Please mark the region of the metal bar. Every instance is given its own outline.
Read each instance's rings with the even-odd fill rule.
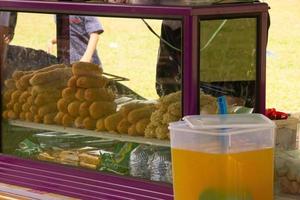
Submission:
[[[268,5],[265,3],[248,3],[240,4],[242,3],[238,3],[234,4],[222,4],[207,6],[200,7],[198,8],[194,8],[191,13],[193,15],[198,15],[199,17],[209,15],[218,15],[237,14],[257,13],[264,12],[267,8],[268,10]]]
[[[258,55],[257,62],[257,87],[256,91],[257,95],[256,100],[257,98],[258,105],[256,105],[256,112],[260,113],[265,114],[265,109],[266,105],[265,100],[266,102],[266,54],[268,30],[268,12],[265,10],[258,18],[258,23],[257,28],[258,26],[257,34],[258,38],[257,39],[257,57]]]
[[[155,6],[142,6],[138,5],[118,4],[109,4],[91,3],[83,2],[85,3],[63,2],[39,1],[15,0],[0,0],[0,10],[12,10],[26,12],[34,12],[55,13],[59,13],[92,15],[110,16],[121,17],[119,16],[128,17],[139,17],[148,16],[153,18],[158,17],[165,16],[165,18],[181,18],[181,16],[190,14],[191,8],[187,7]]]
[[[117,189],[118,187],[120,192],[124,191],[128,193],[127,197],[133,197],[129,193],[134,193],[147,196],[164,199],[172,199],[173,197],[172,187],[171,185],[136,179],[131,177],[120,176],[98,172],[71,167],[55,164],[23,159],[6,155],[0,155],[0,171],[5,173],[6,175],[11,177],[10,180],[15,181],[25,180],[27,178],[32,178],[31,173],[41,177],[44,182],[43,184],[36,182],[36,185],[43,185],[55,191],[57,189],[65,189],[63,185],[74,187],[78,187],[78,189],[87,189],[85,195],[91,196],[93,192],[89,192],[89,190],[94,187],[102,187],[104,184],[106,188]],[[53,178],[48,180],[42,177],[48,176]],[[15,171],[20,171],[17,177],[12,177],[16,175]],[[23,184],[29,181],[24,181],[24,183],[20,183],[17,185],[27,186]],[[1,181],[5,177],[2,172]],[[60,180],[59,185],[54,179]],[[140,200],[144,198],[136,198]],[[68,191],[73,191],[73,189]]]
[[[35,178],[38,180],[46,182],[54,182],[61,185],[66,184],[73,187],[78,186],[84,189],[94,191],[96,194],[98,191],[107,192],[113,192],[117,193],[120,192],[128,194],[132,194],[138,197],[149,196],[153,197],[154,199],[164,196],[164,194],[150,190],[145,189],[141,189],[134,187],[107,182],[108,181],[102,179],[98,180],[84,179],[80,177],[74,176],[66,176],[63,174],[59,174],[59,178],[57,177],[58,173],[50,173],[45,170],[38,170],[32,171],[32,169],[28,167],[17,166],[12,164],[6,163],[0,163],[0,169],[6,173],[13,174],[23,177],[24,176],[31,178]]]
[[[184,48],[183,55],[183,111],[183,115],[190,115],[197,114],[199,110],[199,104],[198,99],[199,101],[198,74],[198,37],[197,39],[199,31],[198,28],[198,16],[185,16],[183,24],[183,50]]]

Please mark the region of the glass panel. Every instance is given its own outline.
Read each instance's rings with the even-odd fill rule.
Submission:
[[[205,101],[208,99],[207,95],[212,96],[212,101],[216,102],[215,97],[226,96],[227,103],[229,108],[228,112],[236,112],[236,108],[246,107],[251,109],[238,109],[238,112],[251,112],[255,106],[256,94],[255,86],[256,82],[256,76],[257,42],[256,18],[240,18],[242,19],[202,20],[200,22],[200,80],[201,96],[200,103],[202,108],[201,112],[208,112],[205,110],[210,109],[211,113],[215,111],[202,105],[201,100]]]
[[[1,66],[3,77],[1,85],[3,95],[2,132],[2,153],[36,160],[53,162],[113,173],[171,183],[171,160],[170,155],[168,122],[179,121],[182,116],[181,101],[181,21],[159,20],[148,19],[144,21],[140,19],[134,19],[27,13],[18,13],[18,20],[13,40],[5,43],[7,50],[1,52],[5,57]],[[161,40],[152,33],[157,33]]]

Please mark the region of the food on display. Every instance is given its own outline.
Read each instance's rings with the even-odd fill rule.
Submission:
[[[26,112],[25,115],[25,117],[26,121],[33,122],[34,120],[34,114],[30,112]]]
[[[20,95],[19,99],[19,103],[23,104],[26,103],[28,97],[31,96],[30,92],[29,91],[25,91]]]
[[[141,144],[132,151],[130,155],[129,165],[130,171],[130,175],[136,177],[144,178],[149,179],[154,181],[158,181],[172,183],[172,175],[171,154],[169,148],[159,147],[155,147],[147,145],[143,145]]]
[[[56,122],[54,120],[56,115],[58,114],[56,113],[49,113],[43,116],[43,120],[44,124],[53,124]],[[39,114],[38,116],[40,116]]]
[[[11,96],[11,100],[14,102],[17,102],[19,98],[22,93],[23,92],[19,90],[15,90],[12,94]]]
[[[131,152],[138,146],[138,144],[132,143],[119,143],[114,146],[114,148],[113,152],[108,152],[101,154],[101,157],[102,163],[100,167],[100,171],[106,171],[115,173],[121,175],[129,175],[129,161]]]
[[[67,86],[70,88],[75,88],[76,87],[76,83],[78,78],[78,76],[72,76],[68,81]]]
[[[30,106],[29,111],[33,113],[34,114],[38,114],[39,107],[35,105],[31,105],[33,106]]]
[[[12,74],[12,78],[7,80],[5,84],[7,88],[5,93],[6,107],[10,115],[6,114],[9,119],[19,119],[28,121],[32,122],[36,122],[50,124],[54,124],[53,117],[53,113],[57,113],[57,109],[56,102],[60,98],[61,94],[61,88],[66,86],[66,81],[64,80],[69,78],[71,74],[71,69],[63,65],[54,65],[45,68],[33,71],[16,71]]]
[[[170,150],[169,148],[126,142],[121,142],[80,135],[52,132],[47,132],[43,133],[38,133],[23,140],[14,151],[19,156],[51,162],[94,170],[104,171],[114,173],[121,175],[130,175],[130,176],[165,182],[172,183],[172,179]]]
[[[133,101],[135,102],[126,103],[123,105],[121,107],[116,113],[112,114],[104,119],[99,119],[97,123],[97,129],[95,130],[99,131],[108,130],[108,131],[122,134],[127,134],[133,136],[144,136],[144,129],[148,122],[150,122],[150,117],[155,108],[154,104],[146,101]],[[140,129],[138,131],[137,129],[137,124],[139,124],[138,128]],[[104,120],[104,125],[103,123]]]
[[[159,148],[156,148],[154,153],[150,156],[148,161],[148,165],[150,176],[150,180],[155,181],[167,182],[172,183],[172,170],[171,157],[171,153],[169,148],[163,148],[157,147]]]
[[[64,112],[59,111],[56,115],[54,119],[55,123],[59,125],[63,124],[62,123],[63,118],[65,114],[64,113]]]
[[[38,161],[39,160],[44,161],[55,162],[55,157],[51,156],[48,152],[43,152],[41,153],[37,156]]]
[[[70,102],[71,104],[71,100],[68,100],[64,98],[60,99],[59,99],[57,103],[57,107],[60,112],[67,113],[68,111],[68,106]]]
[[[80,163],[79,161],[79,164],[80,166],[85,168],[94,169],[94,170],[97,169],[98,166],[101,165],[101,158],[98,152],[96,151],[89,151],[82,153],[78,155]]]
[[[106,86],[108,82],[108,79],[106,77],[102,76],[94,76],[90,77],[86,76],[82,76],[78,78],[76,82],[76,86],[80,88],[101,88]]]
[[[131,123],[125,118],[121,120],[118,125],[117,128],[118,133],[125,134],[129,133],[128,132],[129,127],[130,129]],[[101,129],[100,127],[102,127],[102,121],[101,121],[99,126],[100,131]],[[98,130],[98,125],[97,128]]]
[[[78,128],[84,128],[84,126],[83,122],[85,118],[80,116],[76,118],[74,122],[75,127]]]
[[[200,114],[217,114],[218,112],[217,98],[205,93],[201,92],[200,95]]]
[[[76,100],[77,101],[74,101],[70,103],[69,104],[67,108],[68,112],[72,117],[76,117],[79,116],[79,108],[81,104],[81,102]]]
[[[152,156],[154,152],[154,148],[152,146],[144,145],[141,144],[132,151],[130,155],[129,165],[130,175],[134,177],[136,177],[150,179],[149,162],[150,157]]]
[[[52,83],[59,83],[64,82],[64,80],[68,79],[71,77],[72,73],[70,69],[71,68],[64,67],[62,68],[58,68],[51,70],[38,73],[36,73],[30,78],[29,83],[34,86],[39,85],[49,85]],[[26,83],[28,82],[26,79]],[[22,82],[22,77],[21,80]]]
[[[18,117],[17,113],[13,112],[15,111],[9,110],[7,114],[8,118],[11,119],[17,119]]]
[[[145,104],[138,101],[139,102],[134,102],[128,103],[124,105],[120,108],[120,112],[122,113],[124,117],[127,117],[129,113],[130,112],[136,109],[141,108],[145,106]]]
[[[78,99],[80,101],[85,101],[85,94],[84,96],[85,92],[85,89],[82,89],[78,88],[75,94],[76,99]]]
[[[116,112],[116,108],[117,106],[115,102],[101,101],[96,101],[92,103],[89,108],[89,112],[91,116],[94,119],[98,119],[107,116]]]
[[[70,87],[68,87],[62,90],[62,95],[63,99],[64,99],[70,102],[71,101],[76,99],[75,96],[76,92],[76,88]]]
[[[117,127],[120,122],[123,118],[122,114],[120,112],[116,112],[118,113],[115,113],[105,118],[104,123],[106,130],[110,131],[117,132]]]
[[[140,135],[144,135],[144,132],[147,126],[150,122],[150,119],[149,118],[145,118],[140,120],[136,123],[136,129],[138,134]]]
[[[35,115],[34,118],[34,122],[37,123],[42,123],[44,118],[44,117],[37,115]],[[20,117],[20,119],[21,119],[21,118]]]
[[[68,114],[65,113],[62,119],[62,125],[65,127],[72,127],[74,120],[74,118]]]
[[[96,131],[106,131],[105,124],[105,118],[101,118],[97,120],[96,127]]]
[[[62,97],[57,103],[57,107],[60,112],[66,114],[65,121],[63,116],[62,124],[79,128],[83,128],[91,130],[95,130],[96,126],[97,120],[101,118],[109,115],[116,112],[116,104],[114,101],[115,97],[111,91],[110,93],[108,88],[105,88],[108,82],[108,79],[102,75],[102,69],[97,65],[91,63],[77,62],[72,65],[72,72],[71,76],[67,82],[67,87],[62,90]],[[62,114],[59,115],[61,116],[57,116],[55,121],[60,121]]]
[[[139,134],[136,128],[136,124],[131,124],[131,125],[128,129],[128,135],[133,136],[138,136]],[[144,134],[145,133],[141,134],[144,135]]]
[[[32,151],[31,156],[40,160],[54,162],[74,166],[78,166],[90,169],[96,170],[101,164],[101,153],[107,153],[107,150],[112,149],[116,142],[109,140],[88,137],[79,135],[69,134],[51,132],[47,133],[40,133],[34,136],[36,144],[32,144],[32,142],[27,139],[20,143],[20,149],[17,149],[18,154],[24,155],[24,151]],[[87,146],[87,144],[91,144],[95,146]],[[29,143],[31,147],[28,147],[27,143]]]
[[[14,89],[12,90],[16,89],[16,84],[15,86],[16,82],[14,79],[8,79],[6,80],[5,80],[4,84],[7,89]]]
[[[5,95],[6,109],[3,113],[4,117],[10,119],[18,119],[40,123],[61,125],[67,127],[73,127],[99,131],[105,131],[133,136],[137,136],[162,139],[168,139],[169,135],[168,124],[172,122],[180,120],[182,112],[181,107],[181,92],[179,91],[162,97],[157,101],[131,100],[128,102],[119,102],[115,101],[116,95],[108,85],[109,79],[103,76],[103,71],[98,65],[82,62],[76,62],[70,67],[58,64],[39,70],[25,72],[23,71],[15,71],[10,79],[5,82],[6,88]],[[210,105],[215,103],[209,102],[214,98],[208,95],[201,95],[202,103],[205,102]],[[206,108],[210,113],[214,106],[210,106]],[[20,87],[18,88],[18,82]]]
[[[86,117],[85,119],[84,117],[83,124],[84,128],[90,130],[95,130],[96,128],[96,126],[97,120],[94,119],[90,117]]]
[[[83,62],[75,62],[77,63],[73,63],[72,68],[73,75],[78,76],[86,76],[90,77],[95,76],[101,76],[102,74],[102,68],[95,64]]]
[[[90,116],[89,115],[89,108],[92,103],[87,101],[85,101],[81,103],[79,109],[79,116],[84,117]]]
[[[18,83],[19,87],[18,89],[22,90],[26,90],[29,86],[30,88],[30,84],[29,80],[33,77],[34,73],[29,73],[31,74],[27,74],[23,76],[17,81],[19,84]]]
[[[14,91],[14,89],[6,89],[3,96],[4,104],[6,104],[11,100],[11,96]]]
[[[150,118],[151,115],[155,108],[151,105],[152,106],[147,106],[133,110],[129,112],[127,118],[130,123],[134,124],[138,122],[138,121],[146,118]]]
[[[115,98],[115,94],[110,90],[106,88],[89,88],[85,90],[84,96],[85,100],[90,102],[95,101],[109,101],[109,102],[114,100]]]
[[[18,81],[21,77],[27,73],[32,73],[29,71],[25,72],[27,71],[21,71],[17,70],[15,71],[14,71],[12,75],[12,79],[15,79],[13,80]]]
[[[167,95],[160,98],[156,107],[156,109],[152,114],[150,118],[150,122],[147,126],[145,130],[145,136],[150,138],[167,139],[168,139],[169,136],[168,123],[171,122],[180,120],[181,116],[181,91],[173,93]],[[172,110],[176,107],[180,109],[176,112]],[[172,114],[172,112],[176,114],[177,114],[177,116]],[[180,113],[180,115],[178,114],[176,113]]]
[[[293,150],[289,151],[277,150],[275,154],[275,166],[276,178],[279,183],[279,187],[281,192],[295,195],[300,195],[300,150]]]
[[[57,106],[56,102],[52,102],[54,103],[50,103],[42,106],[38,109],[38,115],[41,116],[45,116],[46,114],[53,113],[57,113]]]

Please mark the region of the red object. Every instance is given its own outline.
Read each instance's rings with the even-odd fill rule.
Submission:
[[[288,119],[286,118],[288,118],[288,114],[283,112],[276,111],[276,109],[274,108],[269,108],[271,109],[266,109],[266,111],[265,115],[272,120]]]

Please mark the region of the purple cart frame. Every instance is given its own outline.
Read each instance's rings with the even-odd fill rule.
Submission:
[[[268,5],[264,3],[252,3],[226,4],[196,7],[152,6],[126,5],[70,2],[61,2],[16,0],[0,0],[0,10],[5,11],[39,12],[44,13],[60,13],[94,15],[105,16],[159,18],[180,19],[183,23],[183,64],[184,68],[183,75],[183,115],[199,114],[199,88],[199,48],[198,44],[199,34],[199,19],[204,18],[241,17],[257,17],[257,65],[256,112],[265,113],[266,61],[267,27],[268,15]],[[113,175],[54,164],[23,159],[1,154],[0,157],[0,182],[18,185],[40,190],[51,192],[82,199],[94,200],[134,199],[148,200],[169,199],[173,199],[173,193],[171,185],[164,184]]]

